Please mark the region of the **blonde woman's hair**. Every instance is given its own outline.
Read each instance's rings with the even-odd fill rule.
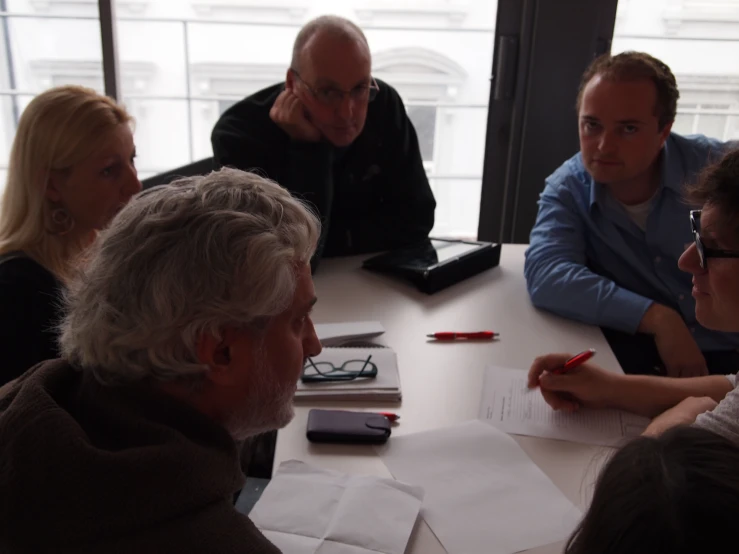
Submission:
[[[46,187],[52,171],[67,171],[94,153],[103,136],[121,124],[130,124],[132,119],[125,109],[110,98],[101,95],[90,89],[78,86],[61,86],[49,90],[35,97],[29,104],[21,116],[11,151],[6,185],[0,206],[0,255],[15,251],[22,251],[45,267],[59,278],[65,280],[69,275],[71,263],[85,245],[53,230],[52,212],[61,207],[51,203],[46,196]]]

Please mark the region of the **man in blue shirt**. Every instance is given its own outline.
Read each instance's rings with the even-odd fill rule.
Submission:
[[[580,151],[549,176],[539,202],[539,211],[526,254],[525,275],[532,302],[539,308],[602,327],[625,372],[643,373],[655,371],[674,376],[698,376],[710,372],[725,373],[739,371],[739,335],[711,331],[696,323],[690,275],[679,270],[677,260],[692,239],[688,216],[691,208],[682,200],[682,186],[727,150],[727,144],[702,136],[684,137],[671,132],[679,95],[674,75],[664,63],[646,54],[631,52],[597,58],[583,76],[578,99]]]

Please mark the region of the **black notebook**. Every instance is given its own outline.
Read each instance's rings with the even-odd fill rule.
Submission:
[[[364,260],[363,268],[393,275],[409,280],[422,291],[430,294],[454,284],[499,264],[501,245],[487,242],[439,239],[429,239],[416,246],[392,251]]]

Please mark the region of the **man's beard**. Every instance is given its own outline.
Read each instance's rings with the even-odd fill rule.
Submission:
[[[256,353],[252,376],[252,383],[242,405],[238,411],[234,413],[226,424],[226,428],[235,441],[241,441],[249,437],[281,428],[287,425],[294,417],[293,400],[296,388],[296,383],[281,385],[274,375],[267,367],[265,352],[260,348]]]

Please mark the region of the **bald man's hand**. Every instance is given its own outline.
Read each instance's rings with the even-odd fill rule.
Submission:
[[[294,140],[304,142],[318,142],[321,138],[321,132],[307,119],[304,105],[295,93],[289,89],[285,89],[278,97],[270,110],[270,118]]]

